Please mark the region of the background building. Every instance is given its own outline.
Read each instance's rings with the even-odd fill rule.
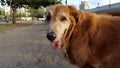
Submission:
[[[89,9],[89,6],[87,1],[81,1],[81,3],[79,7],[80,10],[84,10]]]
[[[109,14],[115,16],[120,16],[120,2],[112,4],[109,4],[104,6],[100,6],[96,8],[85,10],[89,12],[94,12],[100,14],[104,13],[105,14]]]

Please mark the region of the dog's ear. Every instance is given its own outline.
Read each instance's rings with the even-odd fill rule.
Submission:
[[[70,8],[70,13],[74,18],[76,22],[77,23],[79,19],[79,14],[80,16],[79,12],[74,6],[68,5],[69,10]]]

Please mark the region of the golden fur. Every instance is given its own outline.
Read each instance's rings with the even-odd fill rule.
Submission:
[[[80,10],[79,12],[75,7],[72,6],[56,5],[51,8],[53,11],[54,9],[53,14],[56,14],[61,11],[65,11],[64,12],[69,18],[70,24],[69,28],[66,33],[63,39],[62,40],[63,43],[61,48],[64,53],[66,58],[73,64],[78,66],[80,68],[120,68],[120,17],[115,17],[107,15],[98,15],[94,13],[85,12]],[[52,21],[54,20],[56,19],[52,19]]]

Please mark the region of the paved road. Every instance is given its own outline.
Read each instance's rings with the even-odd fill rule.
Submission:
[[[0,32],[0,68],[76,68],[76,67],[71,65],[65,61],[64,60],[62,55],[60,51],[54,51],[51,49],[49,41],[47,40],[45,36],[46,30],[47,27],[45,23],[40,23],[38,24],[34,24],[29,26],[17,28],[13,30],[2,32]]]

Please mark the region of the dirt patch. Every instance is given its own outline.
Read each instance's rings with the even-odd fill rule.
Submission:
[[[31,23],[18,23],[14,24],[0,24],[0,32],[5,31],[6,31],[17,28],[18,27],[23,27],[31,25]]]

